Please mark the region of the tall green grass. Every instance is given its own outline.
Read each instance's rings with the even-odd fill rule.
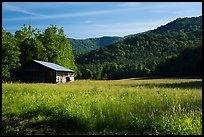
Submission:
[[[35,84],[11,83],[2,83],[2,116],[3,134],[87,134],[118,134],[163,135],[172,135],[176,134],[181,135],[198,135],[202,134],[202,83],[201,79],[158,79],[154,80],[128,80],[106,81],[89,81],[81,80],[64,84],[45,84],[41,83]]]

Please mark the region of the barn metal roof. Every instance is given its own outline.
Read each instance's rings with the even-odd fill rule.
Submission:
[[[61,66],[54,63],[47,62],[36,60],[32,60],[35,62],[47,67],[57,71],[62,71],[71,72],[75,72],[73,70],[69,69],[66,68]]]

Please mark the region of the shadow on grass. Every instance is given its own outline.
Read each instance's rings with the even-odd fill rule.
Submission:
[[[185,82],[177,83],[171,83],[161,84],[155,85],[159,87],[170,88],[174,88],[189,89],[201,89],[202,87],[202,81],[193,81],[189,82]]]
[[[38,109],[32,110],[25,113],[19,115],[19,116],[12,114],[4,116],[3,120],[2,121],[2,134],[5,135],[11,135],[18,134],[22,135],[31,134],[37,135],[38,134],[44,135],[73,134],[82,134],[87,131],[87,127],[84,121],[78,117],[66,115],[61,112],[56,113],[54,108],[50,109],[49,109],[45,107],[39,107]],[[61,107],[60,110],[64,110]],[[9,125],[10,129],[7,129]],[[40,115],[42,119],[39,118]]]
[[[135,84],[121,85],[118,86],[134,87],[142,86],[143,87],[151,88],[155,87],[164,88],[173,88],[188,89],[202,89],[202,81],[190,81],[192,82],[188,82],[174,83],[158,83],[138,84],[139,83]]]

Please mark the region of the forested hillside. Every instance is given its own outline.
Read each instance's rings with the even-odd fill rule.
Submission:
[[[74,54],[77,55],[87,53],[93,50],[100,48],[102,48],[115,42],[120,41],[124,39],[123,37],[119,37],[113,36],[114,37],[108,36],[103,36],[105,37],[96,38],[80,39],[76,39],[68,38],[68,39],[70,42],[72,46]]]
[[[161,26],[156,29],[151,31],[151,33],[158,33],[163,34],[175,31],[176,31],[180,30],[178,31],[191,32],[203,32],[199,30],[202,30],[202,16],[198,16],[200,17],[193,17],[189,18],[187,17],[183,18],[179,18],[163,26]]]
[[[13,35],[2,28],[2,81],[9,80],[11,70],[33,59],[51,62],[58,64],[76,71],[75,76],[80,79],[116,79],[132,77],[147,76],[201,76],[202,65],[201,61],[202,53],[202,16],[198,17],[184,18],[179,18],[165,25],[158,27],[158,28],[137,34],[130,35],[123,37],[109,37],[93,38],[82,40],[71,39],[66,37],[62,28],[60,29],[53,25],[49,27],[42,32],[37,29],[30,26],[26,27],[25,25]]]
[[[161,74],[155,73],[156,66],[168,59],[179,56],[181,52],[185,49],[189,47],[197,47],[201,43],[202,39],[202,16],[197,17],[187,18],[180,18],[173,21],[167,24],[168,25],[161,26],[156,29],[143,34],[128,37],[121,41],[114,43],[103,48],[97,49],[88,53],[81,55],[75,59],[78,67],[81,72],[81,78],[100,79],[114,79],[132,77],[143,76],[156,75],[163,75]],[[196,67],[201,67],[200,65]]]
[[[78,69],[75,63],[75,59],[73,54],[72,47],[66,37],[62,28],[58,29],[57,27],[52,25],[46,29],[45,28],[44,32],[40,32],[37,28],[32,28],[30,25],[27,27],[24,25],[21,30],[16,31],[14,36],[13,35],[2,28],[2,81],[9,80],[11,70],[25,63],[35,59],[36,60],[46,61],[58,64],[73,70],[75,70],[77,76]]]
[[[162,76],[173,76],[177,75],[188,76],[202,76],[202,43],[199,43],[197,46],[193,47],[189,47],[185,49],[177,56],[167,59],[163,62],[156,66],[155,73]]]

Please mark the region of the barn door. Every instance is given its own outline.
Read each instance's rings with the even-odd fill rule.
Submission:
[[[63,77],[61,76],[56,76],[56,82],[59,83],[63,83]]]
[[[59,83],[60,81],[60,77],[58,76],[56,76],[56,83]]]

